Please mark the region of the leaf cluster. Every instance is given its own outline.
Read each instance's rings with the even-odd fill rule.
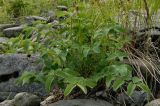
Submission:
[[[148,87],[144,84],[142,80],[137,77],[132,76],[132,70],[130,66],[122,62],[125,57],[127,57],[126,53],[122,51],[123,47],[128,43],[129,43],[129,39],[124,28],[109,17],[102,17],[104,16],[98,3],[93,4],[82,2],[78,2],[69,9],[69,11],[56,11],[57,18],[64,17],[64,19],[60,21],[58,25],[55,25],[37,22],[33,26],[24,28],[25,34],[20,37],[12,39],[9,44],[12,49],[11,51],[17,52],[30,53],[35,53],[39,55],[41,61],[44,65],[43,69],[39,72],[35,73],[27,72],[20,77],[18,81],[22,85],[26,83],[37,82],[44,84],[47,91],[51,90],[54,84],[59,85],[64,91],[65,96],[69,95],[73,90],[75,88],[80,88],[86,95],[89,88],[90,90],[98,85],[100,80],[104,80],[106,88],[111,88],[115,91],[122,87],[127,87],[127,92],[130,96],[134,90],[137,86],[144,90],[144,91],[149,92]]]

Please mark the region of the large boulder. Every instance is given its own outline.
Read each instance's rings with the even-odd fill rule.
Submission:
[[[40,71],[42,68],[42,64],[38,62],[38,57],[34,55],[34,56],[27,57],[27,55],[23,54],[14,54],[10,55],[0,55],[0,100],[3,100],[7,98],[8,97],[13,98],[14,95],[20,92],[28,92],[36,94],[42,97],[46,95],[45,91],[42,85],[38,84],[34,84],[21,86],[15,84],[16,79],[24,72],[27,71]]]
[[[113,106],[113,105],[105,101],[101,100],[87,99],[75,99],[71,100],[61,100],[52,104],[47,105],[49,106]]]
[[[33,55],[29,57],[25,54],[9,54],[7,55],[3,54],[1,55],[0,56],[0,79],[1,77],[1,76],[6,75],[8,75],[16,73],[20,74],[25,71],[38,71],[38,70],[40,71],[42,67],[42,64],[38,63],[38,57],[35,55]],[[1,78],[0,80],[1,82]]]

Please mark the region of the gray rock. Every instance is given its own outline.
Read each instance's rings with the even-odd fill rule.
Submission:
[[[4,30],[4,29],[13,27],[20,26],[17,24],[0,24],[0,31]]]
[[[14,78],[10,78],[12,79],[8,79],[10,80],[5,82],[0,83],[0,99],[1,101],[7,99],[7,98],[12,99],[13,99],[14,96],[18,93],[23,92],[27,92],[38,95],[38,96],[42,97],[46,96],[46,93],[43,86],[39,84],[35,83],[31,84],[26,84],[23,86],[18,85],[15,83],[16,79]]]
[[[42,67],[43,66],[39,63],[38,65],[38,57],[34,55],[30,56],[32,57],[27,57],[27,55],[23,54],[19,54],[5,55],[1,54],[3,55],[0,55],[0,76],[6,75],[13,74],[16,72],[18,72],[20,74],[25,71],[38,70],[40,71]]]
[[[6,43],[9,39],[5,37],[0,37],[0,43]]]
[[[146,106],[160,106],[160,99],[155,99],[157,100],[154,100],[145,105]]]
[[[119,103],[123,105],[125,102],[126,105],[133,106],[143,106],[145,102],[146,102],[148,98],[147,93],[145,93],[142,91],[134,91],[132,95],[129,97],[127,94],[123,93],[119,94],[117,99],[119,100],[117,101],[121,102]]]
[[[68,7],[61,5],[63,6],[59,5],[61,6],[57,6],[57,10],[58,9],[62,11],[67,11],[68,9]]]
[[[23,31],[23,26],[19,26],[17,27],[13,27],[4,29],[3,32],[4,36],[7,37],[11,38],[12,37],[16,37],[19,33]]]
[[[14,104],[14,100],[6,100],[2,102],[1,101],[0,106],[16,106]]]
[[[15,105],[16,106],[40,106],[41,99],[37,96],[29,93],[23,92],[18,94],[14,97]]]
[[[28,25],[32,25],[34,21],[47,21],[49,20],[43,17],[35,16],[27,16],[26,18],[25,16],[25,21]]]
[[[88,99],[75,99],[71,100],[61,100],[55,103],[47,105],[50,106],[113,106],[113,105],[105,101],[100,100]]]
[[[28,56],[24,54],[14,54],[10,55],[0,55],[0,96],[0,100],[4,100],[10,95],[11,99],[16,93],[23,92],[28,92],[36,94],[42,97],[46,95],[45,91],[42,85],[38,84],[35,83],[35,84],[20,86],[19,86],[15,84],[16,78],[20,76],[23,72],[28,71],[40,71],[42,68],[42,64],[37,62],[38,58],[38,57],[34,55],[30,57],[26,57]]]
[[[1,91],[0,93],[1,97],[0,95],[0,101],[2,101],[8,99],[10,100],[14,98],[14,96],[18,93],[16,92],[10,92],[6,91],[6,92]]]

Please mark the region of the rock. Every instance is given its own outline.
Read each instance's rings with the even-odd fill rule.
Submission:
[[[34,83],[35,84],[20,86],[16,85],[15,82],[18,76],[19,77],[23,72],[28,71],[39,71],[41,70],[43,65],[37,62],[38,61],[38,57],[34,55],[30,57],[26,57],[28,56],[24,54],[14,54],[10,55],[0,55],[0,96],[0,100],[4,100],[11,94],[10,98],[13,98],[14,95],[20,92],[28,92],[32,93],[37,94],[37,95],[42,97],[46,95],[45,91],[42,85]]]
[[[62,11],[67,11],[68,9],[68,7],[64,6],[57,6],[57,10],[58,9]]]
[[[7,92],[0,91],[0,101],[3,101],[7,99],[10,100],[14,98],[14,96],[18,93],[16,92],[11,92],[5,91]]]
[[[16,27],[20,25],[17,24],[0,24],[0,31],[1,31],[7,28]]]
[[[6,43],[9,39],[5,37],[0,37],[0,43]]]
[[[25,16],[25,21],[28,25],[32,25],[34,21],[43,21],[47,22],[49,20],[43,17],[35,16],[27,16],[26,18]]]
[[[49,10],[50,11],[46,11],[42,12],[40,16],[43,17],[47,17],[46,20],[47,18],[47,23],[53,22],[56,18],[55,13],[55,11]]]
[[[14,104],[14,100],[6,100],[2,102],[1,101],[0,106],[16,106]]]
[[[113,105],[105,101],[101,100],[87,99],[75,99],[71,100],[61,100],[52,104],[47,105],[49,106],[113,106]]]
[[[18,85],[15,83],[16,79],[14,78],[10,78],[12,79],[8,79],[10,80],[5,82],[0,83],[0,99],[1,101],[7,99],[7,98],[12,99],[13,99],[14,96],[18,93],[23,92],[27,92],[38,95],[38,96],[43,98],[44,97],[47,95],[44,88],[41,84],[34,83],[30,84],[26,84],[23,86]]]
[[[126,105],[133,106],[144,106],[144,104],[147,100],[148,96],[147,98],[147,93],[145,93],[142,91],[134,91],[132,95],[129,97],[127,94],[123,93],[119,94],[117,99],[119,100],[117,101],[121,102],[119,103],[123,105],[125,102]]]
[[[16,37],[19,33],[23,31],[23,26],[17,26],[19,27],[15,27],[7,28],[3,30],[3,35],[4,33],[5,37],[11,38],[12,37]]]
[[[40,106],[41,99],[37,96],[26,92],[21,92],[23,93],[19,93],[14,97],[15,105],[16,106]]]
[[[27,55],[23,54],[19,54],[3,55],[4,54],[0,55],[0,77],[4,75],[16,74],[14,73],[18,72],[16,73],[21,74],[23,73],[21,72],[34,70],[38,70],[40,71],[42,67],[42,65],[41,64],[36,61],[38,61],[38,57],[34,55],[30,56],[32,57],[27,57]]]
[[[160,99],[155,99],[157,100],[154,100],[145,105],[146,106],[160,106]]]

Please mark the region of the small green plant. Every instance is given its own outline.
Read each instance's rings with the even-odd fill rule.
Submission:
[[[0,19],[1,17],[0,23],[3,23],[12,21],[14,20],[10,20],[14,18],[23,19],[24,16],[31,15],[38,15],[38,16],[45,13],[48,13],[48,11],[52,10],[56,7],[53,6],[57,3],[53,1],[55,0],[0,0]]]
[[[12,14],[13,17],[16,18],[20,16],[24,11],[27,5],[23,0],[13,0],[15,1],[10,1],[10,4],[8,10],[7,8],[7,13]]]
[[[40,72],[36,73],[26,72],[19,78],[18,83],[23,85],[26,83],[36,82],[44,84],[47,91],[51,91],[53,84],[56,84],[64,90],[64,95],[67,96],[72,92],[74,88],[80,88],[86,95],[88,90],[94,88],[98,85],[100,81],[103,81],[102,85],[108,87],[106,88],[111,88],[115,91],[122,87],[126,88],[128,95],[131,95],[135,88],[139,87],[146,92],[150,92],[149,88],[145,85],[141,79],[135,76],[132,76],[132,70],[130,66],[122,62],[124,57],[127,57],[127,54],[122,51],[125,44],[129,42],[129,38],[124,34],[126,34],[125,29],[118,24],[113,21],[110,17],[105,17],[96,2],[93,6],[93,4],[87,4],[83,2],[78,2],[75,6],[71,7],[70,11],[57,12],[57,18],[62,17],[68,17],[64,20],[60,21],[59,26],[55,29],[53,29],[51,24],[38,23],[31,27],[27,27],[25,30],[25,35],[17,38],[12,39],[8,43],[11,48],[10,52],[15,51],[13,52],[35,53],[39,55],[40,59],[44,66]],[[30,39],[30,37],[35,31],[36,33],[33,39]]]

